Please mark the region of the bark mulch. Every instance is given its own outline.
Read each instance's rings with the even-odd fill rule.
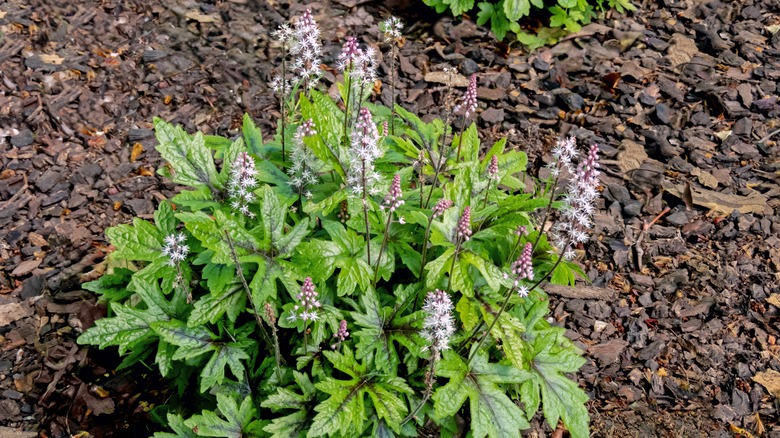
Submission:
[[[252,0],[88,1],[9,0],[0,5],[0,363],[0,437],[42,437],[147,435],[156,428],[149,413],[169,396],[151,371],[118,371],[115,353],[76,346],[75,337],[106,312],[79,284],[100,277],[108,247],[103,230],[136,217],[150,218],[157,202],[173,195],[176,187],[154,174],[162,162],[153,148],[152,116],[217,135],[235,136],[243,113],[250,113],[267,136],[276,127],[276,103],[266,86],[279,55],[269,47],[269,31],[309,6],[323,29],[327,64],[335,59],[346,34],[384,49],[375,25],[391,11],[406,21],[408,37],[401,51],[398,98],[403,107],[430,117],[437,116],[444,93],[440,72],[447,65],[456,66],[463,79],[476,72],[480,83],[477,123],[485,143],[507,135],[512,146],[528,152],[533,175],[551,159],[549,150],[559,135],[575,135],[581,143],[599,142],[603,159],[603,195],[592,240],[580,249],[581,261],[592,283],[575,289],[551,288],[553,317],[584,350],[589,361],[577,376],[590,395],[593,436],[780,436],[776,395],[780,395],[778,316],[780,309],[780,111],[780,4],[775,0],[714,1],[692,0],[645,1],[643,11],[627,16],[609,14],[553,46],[529,53],[497,42],[471,21],[437,17],[416,1],[389,3],[343,0],[293,4]],[[537,415],[530,436],[545,436],[553,433]],[[380,100],[390,103],[390,87],[383,87]],[[334,83],[332,72],[325,73],[325,86]]]

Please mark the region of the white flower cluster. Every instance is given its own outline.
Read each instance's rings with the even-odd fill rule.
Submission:
[[[574,259],[573,245],[586,242],[589,238],[587,230],[593,227],[593,215],[595,211],[595,201],[599,195],[597,188],[599,181],[598,145],[593,144],[589,150],[587,157],[581,161],[568,186],[568,192],[563,200],[565,204],[561,219],[553,230],[557,236],[556,246],[563,254],[566,259]],[[561,158],[566,161],[562,164],[569,170],[572,166],[571,161],[576,155],[576,149],[573,154],[569,151],[574,149],[574,139],[559,143]]]
[[[377,194],[379,190],[377,186],[381,180],[381,176],[376,171],[374,167],[374,161],[382,156],[382,152],[378,147],[379,134],[370,112],[367,108],[363,107],[360,111],[351,136],[351,145],[348,156],[349,160],[347,183],[351,188],[354,194],[360,196],[365,192],[372,196]]]
[[[384,33],[386,42],[398,41],[402,36],[403,25],[402,21],[398,18],[394,16],[390,16],[390,17],[379,24],[379,29]]]
[[[254,217],[254,215],[249,209],[249,204],[255,200],[255,196],[252,191],[257,185],[257,172],[254,161],[248,153],[242,152],[232,164],[230,178],[228,182],[228,194],[233,199],[231,203],[232,208],[249,217]]]
[[[442,351],[449,349],[450,338],[455,333],[455,328],[454,319],[452,315],[453,305],[449,296],[446,292],[437,289],[427,295],[423,309],[427,314],[423,322],[423,328],[421,332],[421,336],[430,343],[435,352],[438,354]]]
[[[372,90],[374,83],[377,79],[376,66],[376,53],[373,47],[366,47],[365,50],[361,49],[355,37],[348,36],[342,47],[342,51],[337,60],[336,68],[350,78],[350,94],[349,98],[351,103],[349,111],[360,107],[366,91]]]
[[[169,258],[169,265],[173,266],[185,260],[189,251],[189,247],[184,243],[186,240],[186,236],[182,233],[167,235],[164,240],[165,244],[161,253]]]
[[[315,87],[322,75],[320,67],[321,62],[322,48],[320,40],[320,30],[309,9],[296,20],[293,28],[284,23],[272,36],[279,45],[283,48],[285,57],[289,53],[292,57],[290,68],[293,78],[288,78],[283,75],[279,75],[273,78],[270,85],[274,92],[282,98],[286,98],[291,89],[299,85],[307,89],[311,89]]]
[[[552,151],[554,161],[549,166],[552,177],[558,177],[564,170],[569,174],[574,174],[574,168],[572,162],[577,155],[576,140],[574,137],[569,137],[558,141]]]
[[[317,175],[322,166],[322,162],[318,159],[304,143],[304,138],[317,134],[314,123],[310,118],[299,126],[294,136],[292,150],[290,156],[292,164],[287,171],[291,177],[289,184],[297,189],[301,189],[303,186],[316,184],[318,180]]]

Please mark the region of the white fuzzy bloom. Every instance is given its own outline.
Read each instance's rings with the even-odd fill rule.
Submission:
[[[350,76],[359,90],[361,87],[363,90],[370,89],[373,85],[377,78],[376,67],[376,56],[374,48],[369,46],[360,52],[354,59],[352,63],[352,69],[350,72]]]
[[[379,28],[384,34],[386,42],[391,42],[398,41],[402,37],[403,23],[400,19],[394,16],[392,16],[379,24]]]
[[[455,325],[452,313],[453,309],[453,305],[449,296],[446,292],[437,289],[427,295],[423,309],[427,314],[423,322],[423,328],[421,332],[421,336],[430,343],[435,352],[438,354],[442,351],[449,349],[450,338],[455,333]]]
[[[162,250],[162,254],[168,257],[169,259],[168,263],[172,266],[185,260],[189,251],[189,247],[184,244],[186,237],[183,233],[167,235],[164,240],[165,244]]]
[[[379,134],[377,128],[373,121],[370,111],[364,107],[360,111],[351,136],[351,144],[348,155],[349,161],[347,183],[352,189],[353,195],[362,196],[364,191],[371,195],[377,194],[379,190],[378,186],[381,181],[381,176],[375,171],[374,161],[382,156],[382,151],[378,148]]]
[[[574,259],[573,245],[588,242],[588,231],[593,225],[593,215],[595,211],[595,202],[599,195],[597,188],[599,180],[598,146],[594,144],[589,150],[588,155],[582,160],[568,185],[568,192],[563,199],[564,203],[561,219],[554,228],[554,233],[556,237],[555,245],[567,260]],[[573,166],[572,159],[576,158],[575,140],[570,138],[565,141],[559,142],[553,152],[561,164],[561,168],[565,168],[570,171]]]
[[[242,152],[232,164],[230,178],[228,182],[228,194],[232,199],[231,204],[232,208],[249,217],[254,217],[254,215],[249,209],[249,204],[255,201],[255,196],[252,190],[257,186],[257,172],[254,161],[248,153]]]
[[[272,33],[273,41],[284,49],[284,56],[291,55],[288,73],[292,73],[292,77],[284,77],[280,75],[273,78],[270,85],[273,91],[282,99],[286,99],[291,90],[296,86],[301,85],[306,89],[310,89],[316,86],[322,74],[320,69],[322,50],[320,39],[320,30],[313,18],[311,11],[308,10],[297,19],[292,27],[284,23],[277,31]]]
[[[310,119],[300,125],[294,135],[292,149],[290,155],[291,165],[287,172],[291,177],[289,184],[298,190],[307,185],[315,185],[318,181],[317,173],[321,170],[323,164],[311,151],[304,143],[304,138],[318,134],[316,133],[314,122]]]
[[[292,68],[299,82],[307,89],[314,88],[322,75],[320,68],[322,51],[320,39],[320,29],[314,20],[310,10],[307,10],[304,14],[299,17],[296,22],[293,29],[294,40],[290,48],[290,52],[293,56],[292,63]]]
[[[568,173],[573,174],[574,172],[574,168],[572,164],[572,161],[578,154],[576,146],[576,139],[573,137],[569,137],[558,141],[552,151],[555,162],[551,167],[558,168],[553,171],[555,176],[559,175],[561,171],[565,169]]]

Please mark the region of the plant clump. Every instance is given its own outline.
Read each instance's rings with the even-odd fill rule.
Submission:
[[[158,118],[154,122],[160,155],[169,163],[160,172],[183,188],[176,196],[159,204],[152,221],[138,219],[105,231],[113,246],[107,275],[87,287],[100,292],[111,313],[80,336],[79,343],[119,349],[125,367],[151,364],[171,385],[171,402],[152,411],[168,431],[155,433],[155,437],[303,437],[418,436],[418,430],[435,428],[444,436],[454,436],[466,419],[473,437],[517,437],[540,408],[552,429],[562,423],[575,438],[588,436],[587,394],[569,376],[585,363],[580,350],[546,319],[550,302],[544,291],[545,282],[574,285],[576,276],[585,277],[573,257],[578,246],[586,242],[598,193],[598,146],[580,160],[575,139],[563,139],[556,147],[553,177],[526,191],[527,155],[507,147],[506,140],[482,146],[475,124],[465,122],[477,109],[475,76],[461,100],[462,120],[455,132],[448,122],[455,111],[446,103],[442,117],[427,123],[398,105],[388,108],[374,103],[375,56],[349,36],[338,59],[338,99],[317,90],[321,49],[315,18],[308,12],[276,32],[282,63],[273,84],[282,112],[275,135],[265,139],[247,114],[240,135],[232,139],[187,132]],[[384,24],[388,44],[398,44],[402,25],[395,19]],[[560,221],[549,233],[542,225],[555,218]]]

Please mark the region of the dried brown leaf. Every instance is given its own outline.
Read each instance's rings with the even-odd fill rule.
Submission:
[[[753,378],[754,381],[760,384],[766,388],[769,393],[776,397],[780,397],[780,372],[770,369],[765,371],[757,373]]]

